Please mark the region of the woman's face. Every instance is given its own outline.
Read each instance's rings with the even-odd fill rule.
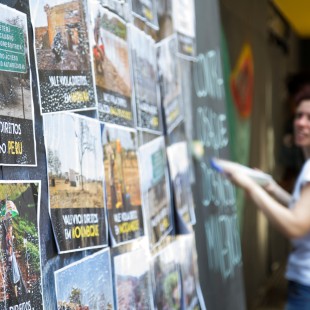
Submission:
[[[306,100],[301,101],[298,107],[297,108],[295,115],[294,128],[294,134],[295,144],[300,147],[305,148],[306,148],[310,147],[310,99],[306,99]]]

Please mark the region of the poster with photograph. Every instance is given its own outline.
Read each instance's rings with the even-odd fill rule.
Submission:
[[[108,219],[112,245],[123,243],[144,236],[143,214],[142,210],[141,199],[139,169],[137,154],[137,140],[136,131],[118,126],[105,124],[103,128],[102,133],[102,141],[104,157],[104,166],[107,201]]]
[[[176,253],[177,248],[175,242],[171,242],[158,252],[153,258],[152,266],[153,268],[153,276],[154,298],[155,309],[182,309],[181,296],[181,280],[179,266],[176,260]]]
[[[114,256],[114,273],[116,297],[116,301],[117,309],[154,309],[151,281],[150,268],[150,261],[149,254],[145,249],[141,248],[120,255]]]
[[[141,186],[143,202],[143,206],[145,218],[145,222],[148,230],[149,239],[151,247],[153,247],[160,242],[163,238],[169,234],[173,227],[172,218],[172,213],[170,201],[170,193],[167,160],[166,155],[165,142],[163,137],[159,137],[154,140],[140,147],[139,150],[140,172],[141,176]]]
[[[181,79],[179,65],[177,56],[177,39],[176,35],[172,35],[156,44],[157,55],[158,77],[158,81],[160,89],[160,94],[161,102],[164,112],[164,117],[166,132],[169,133],[178,125],[183,118],[181,104],[182,106],[181,83]]]
[[[37,215],[39,207],[40,197],[40,181],[0,181],[0,236],[1,240],[0,253],[0,292],[0,309],[43,309],[42,303],[41,286],[40,253],[38,235],[38,219]]]
[[[131,102],[131,96],[132,90],[129,63],[129,49],[127,39],[127,29],[126,22],[117,15],[106,9],[97,1],[88,1],[91,19],[91,44],[95,77],[98,107],[99,120],[106,122],[130,127],[134,127],[134,121]]]
[[[131,21],[131,6],[129,0],[99,0],[102,6],[105,7],[114,12],[118,15],[124,19],[129,22]]]
[[[112,278],[112,271],[109,247],[86,257],[78,261],[58,270],[54,272],[55,278],[55,283],[57,303],[57,309],[81,309],[85,310],[108,309],[114,309],[113,285]]]
[[[137,17],[143,21],[149,26],[157,30],[158,28],[158,20],[157,13],[156,0],[131,0],[132,4],[132,9],[133,15]]]
[[[59,253],[71,252],[93,248],[103,247],[107,245],[107,224],[104,200],[104,191],[103,186],[104,178],[103,159],[102,148],[100,138],[101,132],[99,121],[71,113],[55,113],[44,115],[44,127],[49,187],[49,202],[50,214],[57,245]]]
[[[177,34],[178,42],[178,51],[180,55],[190,59],[194,59],[196,55],[196,44],[195,21],[195,5],[194,0],[172,0],[172,16],[174,29]]]
[[[0,4],[1,13],[0,18],[0,117],[0,132],[1,136],[0,147],[0,165],[19,166],[36,166],[36,147],[34,133],[34,114],[33,109],[32,86],[29,57],[28,32],[27,16],[23,13],[4,5]]]
[[[36,0],[30,0],[32,19],[35,35],[35,45],[41,108],[42,113],[62,111],[84,110],[96,108],[95,96],[92,75],[88,34],[85,10],[85,4],[83,0],[48,0],[44,1]]]
[[[167,147],[167,155],[169,164],[170,174],[172,181],[174,194],[174,198],[176,210],[178,215],[185,223],[189,223],[194,224],[195,220],[193,200],[193,196],[190,183],[190,177],[189,162],[187,146],[187,142],[179,142],[171,145]]]
[[[177,248],[177,253],[179,253],[177,257],[181,272],[182,276],[182,292],[183,296],[184,308],[190,310],[196,310],[200,309],[200,301],[198,292],[197,288],[199,287],[198,274],[197,254],[196,250],[195,241],[195,237],[193,233],[191,234],[181,235],[177,236],[176,244]]]
[[[161,129],[161,119],[159,109],[159,95],[157,85],[157,64],[155,42],[152,38],[143,31],[132,25],[129,27],[131,52],[132,66],[133,77],[134,93],[136,112],[137,126],[139,129],[151,131],[155,133],[160,133]]]

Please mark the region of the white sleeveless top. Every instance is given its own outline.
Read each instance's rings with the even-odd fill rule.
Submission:
[[[286,277],[288,280],[292,280],[305,285],[310,285],[310,233],[309,233],[303,237],[294,239],[292,241],[292,251],[289,256],[286,273]],[[303,167],[295,185],[291,201],[289,207],[293,208],[296,202],[300,197],[300,193],[302,188],[306,183],[310,182],[310,160],[307,160],[303,166]],[[309,209],[310,207],[310,200],[309,202]]]

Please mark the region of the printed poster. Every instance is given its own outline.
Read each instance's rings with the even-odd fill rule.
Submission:
[[[39,207],[40,197],[40,181],[0,181],[0,236],[1,240],[0,253],[0,270],[1,274],[0,281],[0,308],[12,310],[19,309],[43,309],[41,290],[40,253],[38,236],[37,211]]]
[[[180,217],[185,223],[194,223],[195,219],[193,201],[193,197],[191,189],[190,180],[190,175],[188,153],[187,146],[186,142],[179,142],[167,147],[167,155],[169,164],[170,174],[172,181],[174,193],[174,197],[175,205],[177,213]]]
[[[69,113],[55,113],[44,115],[44,126],[45,142],[47,158],[47,165],[49,184],[49,202],[50,214],[59,253],[71,252],[93,248],[103,247],[107,245],[107,224],[104,200],[104,191],[103,186],[104,178],[103,159],[102,148],[100,138],[101,133],[99,121]]]
[[[174,29],[177,34],[178,42],[178,51],[180,55],[190,59],[194,59],[196,52],[196,44],[195,21],[195,5],[194,0],[172,0],[172,13],[173,23]]]
[[[179,267],[176,261],[176,250],[177,250],[175,242],[172,242],[164,248],[153,257],[153,285],[155,290],[154,293],[154,302],[156,309],[182,309],[181,300],[181,280],[180,276]]]
[[[57,309],[79,309],[92,310],[99,309],[114,309],[113,286],[110,253],[109,247],[86,257],[80,260],[54,272],[57,303]]]
[[[134,93],[137,118],[137,127],[143,130],[151,131],[157,133],[161,132],[161,119],[159,109],[159,99],[157,85],[157,64],[155,42],[150,36],[138,28],[133,25],[129,28],[130,32],[131,52],[133,77]]]
[[[151,281],[150,272],[150,262],[148,252],[141,248],[114,257],[114,273],[116,293],[116,299],[117,309],[154,309]]]
[[[143,201],[143,205],[145,217],[145,222],[147,226],[150,244],[153,247],[160,242],[163,238],[169,234],[173,227],[172,218],[172,214],[170,202],[170,192],[168,174],[168,170],[164,137],[158,137],[158,138],[140,147],[139,153],[141,180],[141,186]]]
[[[32,86],[29,56],[27,15],[4,5],[0,4],[1,13],[0,18],[0,122],[0,165],[21,166],[36,166],[36,157],[34,131],[34,114],[33,109]]]
[[[160,89],[160,94],[161,102],[164,112],[164,119],[167,133],[170,133],[180,122],[183,119],[182,112],[181,77],[180,72],[177,55],[177,38],[174,34],[156,44],[157,54],[158,76],[158,81]]]
[[[129,2],[129,0],[99,0],[102,6],[105,7],[114,12],[121,17],[127,21],[130,21],[131,19],[131,6]]]
[[[41,113],[92,109],[96,108],[90,57],[88,33],[85,10],[85,5],[83,0],[48,0],[44,1],[36,0],[30,0],[32,19],[35,35],[35,45],[40,97],[41,109]]]
[[[157,30],[158,28],[158,20],[157,13],[156,0],[132,0],[132,9],[133,15],[137,17],[143,21],[149,26]]]
[[[104,8],[96,1],[88,1],[91,14],[91,43],[97,95],[99,120],[106,122],[132,127],[134,126],[134,121],[131,102],[131,94],[132,90],[129,63],[129,51],[127,39],[127,27],[125,21],[115,14]]]
[[[137,142],[136,131],[130,130],[123,127],[112,125],[105,125],[102,131],[102,141],[104,157],[104,167],[107,201],[108,219],[111,238],[113,246],[122,243],[144,236],[143,214],[142,210],[141,201],[140,182],[138,161],[137,154]]]

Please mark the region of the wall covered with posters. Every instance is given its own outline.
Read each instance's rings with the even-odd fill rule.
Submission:
[[[224,94],[221,81],[220,39],[217,2],[164,0],[159,1],[79,0],[27,0],[1,1],[0,23],[0,84],[1,130],[0,153],[1,174],[0,191],[0,258],[1,262],[0,295],[0,308],[11,309],[206,309],[227,308],[232,305],[241,310],[244,306],[241,253],[235,205],[235,194],[232,185],[209,167],[211,156],[229,158]],[[202,146],[202,154],[192,159],[191,145]],[[196,28],[207,30],[196,34]]]

